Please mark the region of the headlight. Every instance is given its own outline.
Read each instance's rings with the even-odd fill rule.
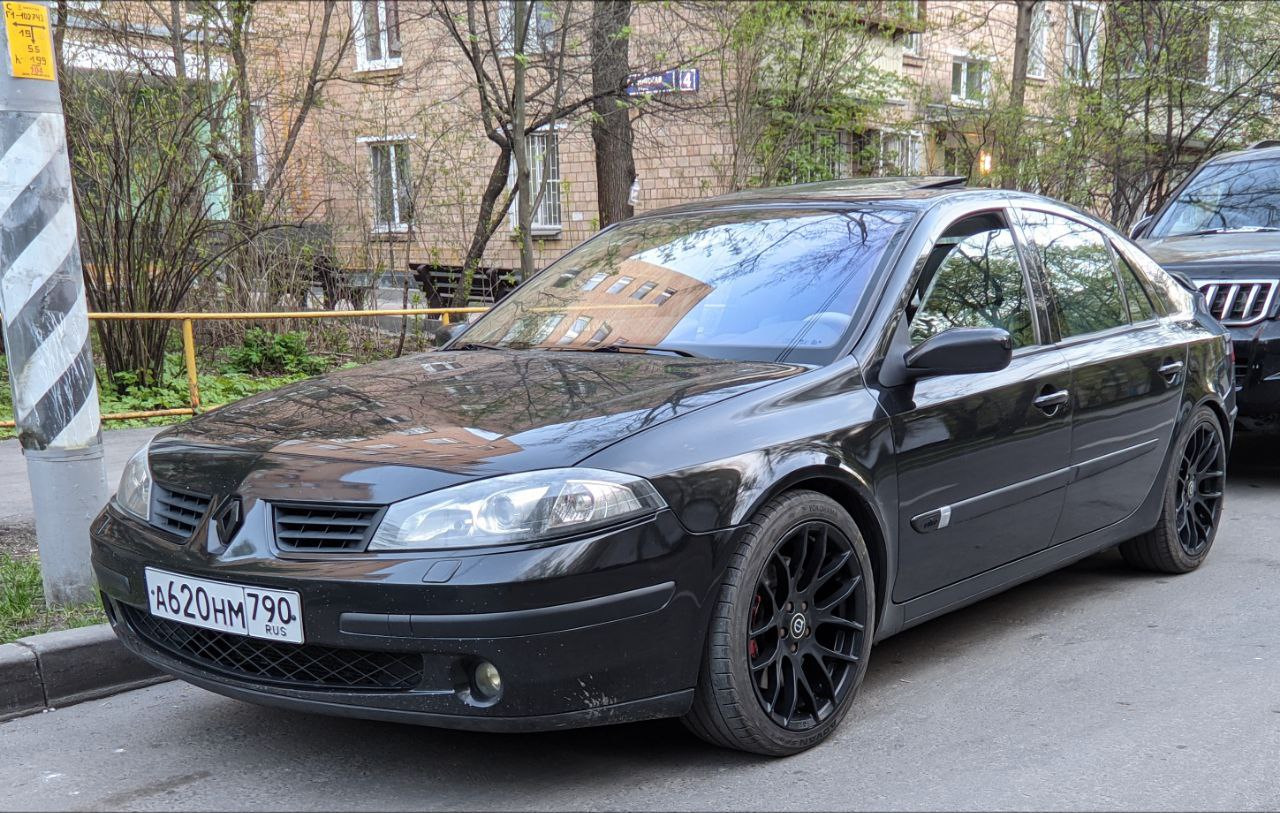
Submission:
[[[512,544],[581,532],[650,514],[666,505],[648,481],[633,476],[595,469],[553,469],[495,477],[404,500],[389,507],[368,549],[373,550],[447,549]]]
[[[149,521],[151,502],[151,479],[148,462],[149,443],[130,458],[123,470],[116,496],[117,503],[126,512],[144,521]]]

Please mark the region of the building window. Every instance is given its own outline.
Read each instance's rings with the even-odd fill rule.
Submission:
[[[632,294],[632,299],[641,300],[657,287],[657,283],[650,281],[643,284]]]
[[[263,189],[270,175],[271,169],[271,161],[268,152],[265,105],[259,102],[251,105],[253,124],[253,145],[255,168],[255,174],[253,187],[258,190]]]
[[[902,38],[902,46],[904,55],[914,57],[922,57],[922,32],[926,23],[926,4],[921,0],[909,0],[903,10],[903,24],[918,29],[907,31]]]
[[[986,93],[987,71],[987,62],[974,59],[957,57],[953,60],[952,69],[951,96],[953,101],[968,102],[974,102],[984,100]]]
[[[389,232],[406,232],[412,217],[412,195],[408,156],[408,144],[404,142],[369,142],[371,160],[373,195],[374,231]]]
[[[600,344],[611,332],[611,326],[604,324],[594,332],[588,341],[586,346],[595,346]]]
[[[919,132],[895,132],[869,129],[859,137],[856,170],[858,175],[874,177],[921,175],[926,171],[923,137]]]
[[[1050,26],[1049,15],[1049,3],[1041,2],[1034,6],[1031,13],[1030,30],[1027,70],[1027,77],[1046,79],[1047,67],[1047,51]]]
[[[585,292],[593,290],[601,284],[609,275],[604,272],[599,272],[592,275],[582,287],[581,290]]]
[[[397,0],[353,0],[352,6],[355,47],[358,71],[400,68],[402,61]]]
[[[1243,73],[1238,43],[1234,42],[1220,20],[1215,19],[1210,22],[1208,50],[1206,63],[1208,80],[1213,88],[1220,90],[1232,88],[1240,82]]]
[[[1068,76],[1079,81],[1087,81],[1097,70],[1098,51],[1097,30],[1099,16],[1096,6],[1085,4],[1071,4],[1068,17],[1069,28],[1066,36],[1065,59]]]
[[[533,235],[558,235],[562,229],[561,183],[558,143],[558,134],[554,131],[542,131],[529,134],[526,139],[526,143],[531,181],[531,202],[533,206],[531,229]],[[518,226],[518,206],[513,198],[510,215],[511,227],[514,231]],[[511,171],[514,184],[515,165],[513,161]]]
[[[633,281],[633,277],[627,276],[622,276],[607,289],[606,293],[611,294],[618,294],[629,285]]]
[[[662,305],[675,295],[676,291],[668,288],[661,292],[654,300],[652,304],[657,305]]]
[[[588,326],[591,320],[591,316],[579,316],[574,321],[563,336],[559,339],[558,344],[568,344],[574,341]]]
[[[525,53],[541,53],[554,51],[556,43],[556,21],[554,5],[543,0],[529,0],[528,6],[530,15],[528,31],[526,38]],[[498,6],[498,20],[500,41],[503,55],[513,54],[515,49],[515,12],[513,0],[502,0]]]

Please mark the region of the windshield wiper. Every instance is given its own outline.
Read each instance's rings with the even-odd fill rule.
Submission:
[[[1219,227],[1197,231],[1177,236],[1198,236],[1218,234],[1243,233],[1268,232],[1273,232],[1280,231],[1280,228],[1265,226],[1247,226],[1243,227]]]
[[[488,344],[473,342],[462,342],[446,349],[453,351],[470,351],[479,350],[502,351],[513,349]]]
[[[616,342],[611,344],[591,348],[589,352],[621,352],[625,350],[635,350],[643,352],[669,353],[688,358],[706,358],[699,354],[683,349],[665,346]]]

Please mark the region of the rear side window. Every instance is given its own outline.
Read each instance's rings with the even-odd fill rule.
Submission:
[[[1056,300],[1059,329],[1062,337],[1067,338],[1125,325],[1130,321],[1128,310],[1120,289],[1110,251],[1102,234],[1094,229],[1078,222],[1043,212],[1023,210],[1027,236],[1040,258]]]
[[[1117,252],[1115,256],[1117,264],[1117,268],[1128,306],[1131,322],[1140,322],[1155,318],[1157,314],[1151,299],[1131,265]]]

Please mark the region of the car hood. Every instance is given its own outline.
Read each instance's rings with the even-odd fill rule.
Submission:
[[[425,353],[336,372],[242,400],[165,431],[153,443],[153,457],[209,458],[209,447],[236,451],[240,460],[264,455],[429,468],[473,477],[574,464],[619,439],[742,392],[800,373],[807,368],[792,365],[681,358],[652,354],[531,351],[446,351]]]
[[[1267,269],[1272,277],[1280,270],[1280,232],[1255,232],[1180,236],[1138,241],[1143,249],[1162,266],[1182,272],[1193,278],[1230,276],[1238,273],[1255,274]]]

